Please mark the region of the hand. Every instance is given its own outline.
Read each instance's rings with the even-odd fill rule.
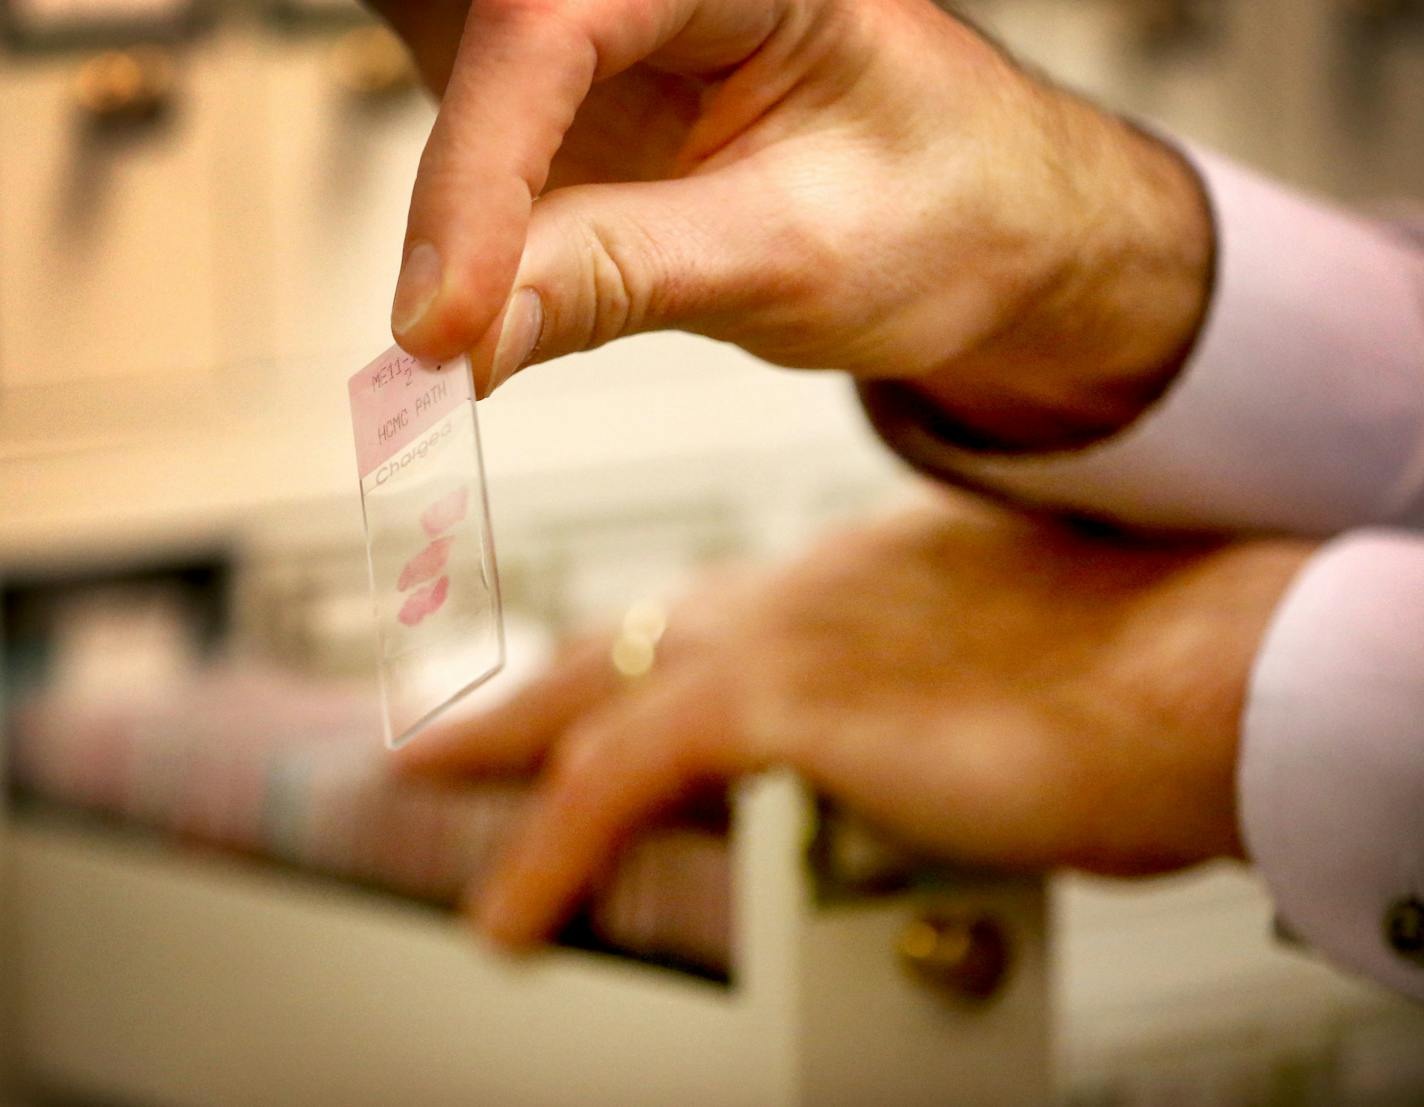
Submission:
[[[1070,866],[1117,875],[1166,871],[1219,855],[1239,855],[1234,793],[1237,729],[1249,668],[1275,602],[1311,549],[1296,540],[1176,546],[1113,539],[945,497],[915,512],[833,537],[783,568],[712,576],[673,611],[650,674],[632,681],[614,675],[607,636],[584,642],[506,704],[456,732],[434,733],[401,752],[403,771],[444,776],[539,771],[528,821],[485,892],[480,922],[498,942],[526,945],[552,931],[635,831],[702,787],[774,765],[790,765],[816,788],[907,846],[947,860],[1016,868]]]
[[[1194,174],[1167,148],[1026,74],[962,23],[922,0],[482,0],[374,0],[411,45],[424,75],[444,98],[415,183],[392,329],[410,351],[438,358],[471,350],[482,395],[527,363],[598,345],[634,331],[675,327],[727,340],[780,365],[845,369],[860,377],[917,380],[960,420],[1007,440],[1115,429],[1151,401],[1193,335],[1206,300],[1212,231]]]

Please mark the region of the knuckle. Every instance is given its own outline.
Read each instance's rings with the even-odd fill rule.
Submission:
[[[597,781],[597,766],[608,764],[609,735],[606,731],[576,727],[555,747],[546,769],[546,777],[549,788],[555,795],[580,794],[592,789]]]
[[[591,191],[601,186],[578,186],[550,193],[538,199],[541,220],[548,220],[547,234],[559,243],[558,253],[568,267],[559,277],[559,292],[556,298],[558,345],[566,351],[594,348],[644,329],[667,315],[667,304],[680,294],[676,266],[668,256],[668,247],[630,219],[601,217]]]
[[[639,244],[630,240],[637,232],[626,229],[614,230],[594,219],[581,219],[578,227],[583,265],[583,297],[589,306],[585,343],[587,347],[599,346],[637,330],[647,317],[650,300],[648,282],[639,263]]]

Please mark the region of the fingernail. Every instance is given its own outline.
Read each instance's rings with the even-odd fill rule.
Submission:
[[[515,294],[506,313],[492,365],[490,385],[491,390],[509,378],[525,364],[533,353],[543,327],[542,301],[534,288],[523,288]]]
[[[442,268],[439,254],[432,243],[421,241],[414,244],[407,254],[397,284],[392,311],[392,328],[398,336],[414,328],[421,320],[439,294],[442,278]]]

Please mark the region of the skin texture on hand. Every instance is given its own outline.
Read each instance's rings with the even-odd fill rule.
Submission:
[[[970,29],[924,0],[474,0],[374,0],[407,41],[442,105],[415,186],[392,328],[413,353],[441,357],[470,350],[482,395],[521,366],[653,328],[680,328],[733,342],[779,365],[847,370],[863,379],[916,379],[957,418],[1013,440],[1121,425],[1141,411],[1189,343],[1206,305],[1211,249],[1210,219],[1194,175],[1172,151],[1073,97],[1033,79]]]
[[[1120,875],[1166,871],[1222,855],[1239,855],[1234,786],[1238,724],[1250,665],[1274,606],[1312,547],[1298,541],[1266,540],[1224,545],[1150,544],[1013,514],[958,496],[938,495],[922,509],[832,536],[799,560],[775,568],[728,571],[708,578],[673,609],[651,673],[631,681],[614,674],[608,635],[583,641],[509,702],[458,730],[433,733],[399,755],[402,771],[451,777],[534,772],[539,778],[529,818],[477,908],[485,932],[503,944],[525,945],[551,934],[637,830],[703,790],[741,774],[783,764],[903,845],[949,861],[1022,869],[1068,866]]]

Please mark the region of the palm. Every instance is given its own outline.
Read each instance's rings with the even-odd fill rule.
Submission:
[[[693,79],[662,73],[642,64],[592,87],[551,166],[546,191],[577,184],[664,179],[675,174],[677,158],[697,117],[706,83]]]

